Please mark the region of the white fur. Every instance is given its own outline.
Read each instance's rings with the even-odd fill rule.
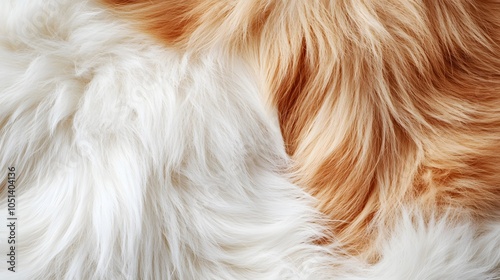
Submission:
[[[97,5],[86,1],[48,0],[13,1],[3,0],[0,4],[0,181],[5,184],[8,166],[15,166],[17,175],[17,214],[16,273],[6,271],[6,261],[0,261],[0,279],[332,279],[492,279],[500,261],[499,225],[476,239],[477,229],[469,223],[453,228],[444,220],[427,227],[404,218],[394,237],[385,243],[381,262],[371,267],[337,255],[313,242],[324,230],[312,205],[314,201],[301,190],[289,182],[283,172],[288,162],[276,123],[269,120],[258,98],[258,89],[245,64],[216,50],[199,56],[183,55],[167,50],[136,32]],[[0,253],[5,259],[7,227],[0,226]],[[0,220],[6,221],[5,185],[1,185]]]
[[[448,215],[425,222],[421,215],[416,211],[404,212],[389,240],[382,241],[381,251],[383,256],[377,264],[370,268],[365,275],[373,279],[418,279],[433,280],[450,279],[473,280],[500,279],[500,223],[492,222],[482,226],[475,225],[472,221],[455,221]]]
[[[215,52],[196,57],[182,56],[162,48],[112,18],[110,14],[85,2],[38,0],[29,2],[9,1],[2,3],[1,67],[0,100],[1,143],[0,166],[4,183],[7,166],[15,166],[19,178],[17,192],[17,262],[15,274],[7,271],[3,260],[0,279],[152,279],[234,279],[321,278],[327,275],[329,258],[327,250],[311,242],[321,235],[322,228],[314,223],[316,215],[309,197],[280,174],[287,161],[279,130],[269,124],[258,98],[257,88],[242,62],[229,60]],[[0,213],[6,213],[6,204],[3,198]],[[0,236],[7,237],[7,231],[3,225]]]

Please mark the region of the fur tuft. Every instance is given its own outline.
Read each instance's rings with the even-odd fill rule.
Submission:
[[[214,0],[80,0],[33,0],[29,2],[6,0],[0,2],[0,171],[0,195],[6,197],[7,166],[15,166],[17,174],[17,272],[13,275],[2,261],[0,279],[472,279],[497,279],[500,274],[500,214],[500,4],[499,0],[412,1],[380,0],[266,0],[244,1]],[[0,215],[7,215],[7,201],[0,199]],[[6,255],[8,244],[0,243],[0,254]],[[8,227],[0,227],[0,237],[8,236]]]
[[[377,233],[371,230],[371,224],[391,224],[398,218],[393,211],[402,204],[445,211],[453,208],[462,215],[475,215],[478,221],[499,218],[491,212],[500,208],[500,156],[496,151],[500,150],[500,60],[498,56],[500,41],[500,2],[496,1],[329,1],[325,0],[305,1],[235,1],[215,0],[186,2],[189,7],[179,8],[167,1],[136,1],[126,4],[108,0],[116,10],[136,20],[141,28],[172,46],[195,51],[225,45],[229,53],[242,55],[259,75],[261,91],[266,92],[268,101],[276,109],[288,152],[294,161],[295,181],[319,199],[319,208],[331,218],[331,227],[336,235],[353,253],[365,250]],[[175,10],[174,15],[185,20],[182,27],[169,24],[171,8]],[[162,32],[173,32],[176,36],[164,36]]]

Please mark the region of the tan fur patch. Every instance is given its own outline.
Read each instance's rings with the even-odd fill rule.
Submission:
[[[194,50],[222,44],[231,52],[246,57],[260,75],[271,102],[277,109],[288,152],[296,162],[294,170],[296,181],[319,199],[319,208],[330,216],[332,230],[351,252],[374,256],[371,251],[376,251],[372,241],[390,226],[399,208],[404,205],[428,208],[433,212],[451,208],[478,218],[489,218],[500,206],[500,26],[500,2],[494,1],[369,0],[364,1],[276,0],[244,1],[214,0],[158,1],[125,1],[105,0],[118,11],[137,20],[145,30],[172,46]]]

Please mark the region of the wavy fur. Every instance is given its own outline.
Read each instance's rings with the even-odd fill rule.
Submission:
[[[21,279],[497,279],[500,275],[500,226],[500,58],[500,1],[392,1],[263,0],[247,1],[211,0],[106,0],[106,6],[94,1],[45,0],[21,1],[7,0],[0,3],[0,169],[14,165],[18,173],[18,271],[15,275],[1,267],[0,278]],[[325,218],[313,208],[315,201],[289,179],[316,197],[318,209],[327,214],[331,234],[326,237]],[[0,174],[1,197],[6,197],[6,171]],[[7,214],[6,201],[0,200],[0,213]],[[134,31],[127,21],[132,19],[142,31]],[[1,243],[0,253],[6,256],[7,244]],[[163,45],[140,33],[146,33],[168,45]],[[7,236],[7,228],[0,226],[0,236]]]
[[[288,152],[295,161],[295,181],[319,199],[319,208],[331,217],[334,233],[352,252],[369,251],[370,240],[376,239],[378,225],[388,226],[398,219],[395,209],[403,205],[416,205],[422,209],[430,208],[438,212],[453,209],[460,215],[474,215],[478,221],[499,219],[497,212],[500,205],[500,107],[500,46],[500,1],[374,1],[288,1],[270,0],[237,2],[220,0],[182,1],[182,6],[173,5],[174,1],[109,1],[117,12],[139,21],[141,28],[172,46],[182,49],[199,50],[224,45],[228,52],[243,55],[259,75],[262,90],[277,112]]]
[[[0,3],[0,171],[1,193],[0,212],[4,218],[7,213],[6,189],[7,167],[14,166],[17,173],[17,233],[15,273],[7,270],[6,256],[11,245],[4,243],[10,231],[6,226],[0,227],[2,261],[0,271],[0,279],[325,279],[337,274],[332,265],[343,266],[343,258],[334,258],[330,250],[314,242],[323,236],[322,218],[313,207],[314,200],[298,187],[289,182],[285,173],[287,159],[279,129],[268,121],[258,97],[257,86],[245,64],[238,60],[230,60],[216,51],[207,52],[202,58],[166,50],[111,16],[106,10],[89,1],[39,0],[27,3],[4,1]]]

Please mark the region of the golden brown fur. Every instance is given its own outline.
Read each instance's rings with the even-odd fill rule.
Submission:
[[[481,220],[496,218],[500,203],[500,0],[467,1],[421,0],[404,1],[394,0],[292,0],[288,1],[272,0],[238,1],[221,0],[147,1],[129,1],[107,0],[117,12],[137,20],[142,28],[171,46],[192,51],[215,46],[225,46],[230,53],[242,56],[253,66],[271,103],[277,110],[288,152],[295,161],[296,182],[307,189],[320,200],[320,209],[330,216],[335,237],[343,241],[350,250],[367,256],[376,251],[373,241],[390,225],[400,207],[417,207],[434,213],[454,209],[457,214]]]

